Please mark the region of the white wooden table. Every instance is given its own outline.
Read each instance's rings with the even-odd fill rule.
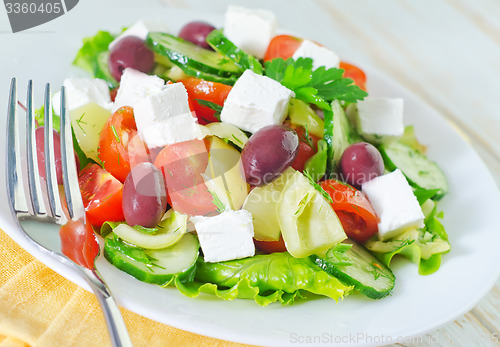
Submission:
[[[344,58],[361,66],[377,69],[404,85],[448,119],[470,142],[489,168],[498,186],[500,186],[500,111],[498,102],[500,97],[500,2],[493,0],[422,0],[418,1],[390,0],[375,1],[321,0],[312,1],[286,0],[223,1],[219,0],[204,1],[198,0],[158,0],[168,6],[223,13],[228,4],[271,9],[277,16],[280,27],[299,33],[303,36],[317,41],[338,52]],[[457,320],[426,335],[415,338],[410,345],[415,346],[440,345],[498,345],[500,340],[500,280],[493,290],[471,311]]]

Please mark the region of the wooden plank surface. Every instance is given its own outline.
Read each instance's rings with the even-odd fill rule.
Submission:
[[[223,14],[228,4],[270,9],[277,15],[279,24],[283,28],[319,42],[342,54],[341,58],[351,61],[363,67],[373,68],[385,73],[402,84],[441,113],[446,118],[467,138],[490,170],[496,182],[500,187],[500,19],[500,2],[493,0],[428,0],[414,1],[392,0],[376,1],[318,0],[314,1],[280,0],[269,1],[257,0],[250,2],[245,1],[157,0],[166,5]],[[455,345],[468,346],[489,346],[498,345],[500,340],[500,281],[495,287],[472,311],[455,321],[428,334],[404,341],[398,345],[413,346]]]

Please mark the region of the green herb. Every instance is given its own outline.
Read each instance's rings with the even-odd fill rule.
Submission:
[[[111,125],[111,129],[118,144],[119,143],[121,142],[116,129],[114,125]]]
[[[370,267],[366,270],[374,276],[374,280],[376,280],[380,277],[381,273],[374,268],[372,267]]]
[[[309,182],[317,191],[321,193],[321,194],[328,202],[333,203],[333,201],[330,195],[316,182],[314,180],[311,176],[307,170],[306,169],[303,173],[305,177],[309,180]]]
[[[226,207],[222,201],[221,201],[216,193],[211,191],[212,192],[210,192],[213,198],[212,203],[217,207],[217,211],[221,213],[223,213],[226,209]]]
[[[331,110],[329,103],[334,100],[340,100],[346,102],[355,102],[369,95],[354,84],[352,79],[344,78],[342,69],[334,68],[327,69],[323,66],[313,70],[311,58],[298,58],[296,61],[289,57],[286,61],[281,58],[277,58],[265,63],[265,74],[295,92],[296,98],[315,105],[325,110]]]
[[[294,215],[298,215],[301,214],[305,207],[309,201],[310,200],[309,193],[306,193],[306,194],[300,201],[298,205],[298,209],[296,211]]]
[[[200,99],[195,99],[198,103],[199,105],[207,107],[215,111],[214,115],[220,122],[220,114],[222,110],[223,107],[217,104],[206,100]]]
[[[304,127],[304,132],[303,136],[301,140],[303,140],[302,142],[306,143],[307,144],[312,148],[314,149],[314,145],[312,141],[312,139],[309,133],[308,129],[308,125],[306,123]]]
[[[86,131],[83,129],[82,124],[87,125],[87,123],[83,121],[83,116],[84,118],[85,114],[84,112],[76,121],[77,124],[84,134],[86,134]]]

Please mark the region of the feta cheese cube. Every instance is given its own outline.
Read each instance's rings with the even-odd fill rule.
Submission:
[[[216,216],[209,217],[201,216],[193,216],[190,219],[194,224],[206,262],[218,262],[254,256],[255,250],[253,239],[253,234],[254,236],[252,217],[251,213],[245,210],[240,210],[236,211],[226,211]]]
[[[237,6],[228,6],[226,10],[224,32],[225,36],[246,53],[253,55],[258,58],[262,59],[272,38],[275,36],[277,25],[276,17],[273,13],[267,10],[257,9],[249,9]]]
[[[372,142],[382,143],[391,141],[398,138],[403,135],[404,131],[403,114],[403,98],[373,97],[366,97],[364,100],[358,101],[357,105],[352,105],[348,113],[353,120],[359,133],[366,139]]]
[[[119,88],[117,93],[112,111],[114,112],[122,106],[129,106],[134,108],[135,104],[148,95],[153,95],[159,93],[165,85],[164,81],[160,78],[154,75],[148,75],[132,68],[126,68],[122,75]]]
[[[339,66],[340,60],[339,56],[335,53],[327,48],[319,45],[309,40],[304,40],[299,47],[294,53],[292,57],[294,60],[300,57],[307,58],[313,58],[313,69],[316,69],[321,66],[325,66],[327,69],[332,68],[336,68]]]
[[[105,109],[110,110],[112,106],[108,85],[104,80],[87,78],[70,78],[64,80],[63,84],[66,90],[67,99],[69,111],[76,109],[88,104],[94,103]],[[53,107],[56,113],[60,113],[60,91],[59,91],[53,95],[52,101]]]
[[[387,240],[396,236],[403,232],[406,228],[414,226],[419,227],[423,227],[424,215],[411,187],[400,170],[396,169],[395,171],[373,179],[362,184],[362,192],[367,196],[380,220],[378,224],[378,232],[380,240]]]
[[[282,124],[286,116],[290,99],[295,95],[294,92],[285,87],[278,82],[266,76],[259,75],[250,70],[246,70],[243,74],[236,82],[232,89],[229,93],[221,113],[221,121],[232,124],[246,131],[254,132],[266,126]]]
[[[139,38],[145,41],[149,32],[156,32],[154,31],[162,32],[168,32],[168,29],[165,24],[161,21],[141,21],[143,20],[137,22],[126,30],[112,41],[107,48],[112,49],[116,44],[118,42],[124,38],[130,36],[134,36]]]
[[[115,101],[115,110],[122,106],[131,106],[134,110],[134,114],[139,136],[150,148],[162,146],[203,137],[200,128],[195,117],[193,117],[189,108],[187,91],[182,83],[177,83],[165,85],[162,79],[129,68],[124,71]]]

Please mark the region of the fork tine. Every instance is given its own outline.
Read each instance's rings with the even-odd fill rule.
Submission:
[[[32,211],[36,215],[45,215],[46,213],[39,177],[38,164],[38,159],[36,145],[34,119],[33,96],[33,85],[31,79],[28,84],[27,99],[27,110],[26,129],[27,135],[26,139],[27,155],[27,165],[28,187]]]
[[[85,219],[85,212],[79,186],[76,164],[74,155],[72,134],[69,114],[67,106],[66,91],[64,85],[61,90],[61,108],[60,112],[61,118],[61,156],[63,180],[66,202],[70,218],[75,219]]]
[[[12,78],[11,84],[8,109],[7,130],[7,153],[6,157],[7,161],[7,189],[11,208],[16,212],[27,213],[29,212],[27,202],[24,194],[20,153],[18,117],[17,106],[17,86],[16,79]]]
[[[52,217],[59,218],[63,216],[62,212],[55,167],[54,141],[53,138],[53,127],[52,110],[50,90],[50,84],[47,84],[45,90],[44,115],[45,136],[44,137],[45,170],[46,184],[47,189],[48,211]]]

